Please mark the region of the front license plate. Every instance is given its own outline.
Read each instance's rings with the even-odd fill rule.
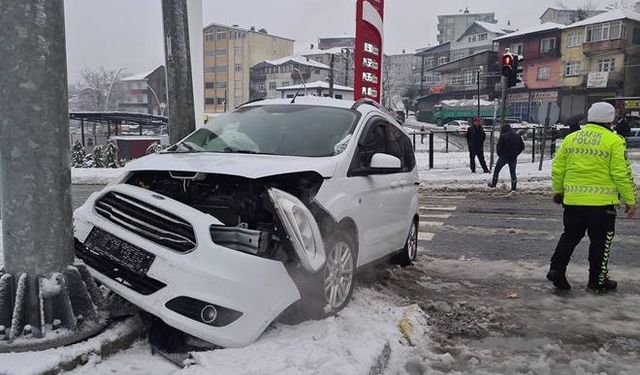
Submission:
[[[85,242],[87,249],[106,257],[125,268],[140,274],[146,274],[155,258],[154,255],[138,247],[128,243],[98,228],[94,227]]]

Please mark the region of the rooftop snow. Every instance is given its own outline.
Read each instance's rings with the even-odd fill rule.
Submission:
[[[285,64],[289,62],[293,62],[297,63],[301,65],[313,67],[323,69],[330,69],[330,67],[324,64],[308,59],[303,56],[297,55],[294,55],[274,60],[266,60],[265,63],[276,66]]]
[[[328,89],[330,84],[326,81],[316,81],[305,84],[307,89],[317,89],[319,88]],[[294,85],[283,87],[277,88],[278,91],[285,90],[303,89],[305,85]],[[334,84],[334,89],[344,91],[353,91],[353,88],[336,84]]]
[[[579,22],[568,25],[567,28],[570,28],[595,24],[600,23],[625,19],[629,19],[640,22],[640,14],[630,10],[624,9],[616,9],[611,11],[607,12],[591,17]]]
[[[534,26],[534,27],[522,30],[493,39],[496,41],[526,35],[541,32],[555,30],[562,30],[565,26],[565,25],[549,22],[547,22],[540,25]]]
[[[490,32],[498,34],[506,34],[508,33],[517,31],[517,28],[513,27],[513,26],[501,24],[485,22],[481,21],[475,21],[475,23]]]
[[[302,50],[301,49],[299,53],[296,54],[303,56],[312,55],[329,54],[340,55],[344,49],[348,49],[352,51],[353,51],[353,47],[333,47],[335,48],[323,49],[317,49],[319,48],[309,49],[309,48]]]
[[[147,72],[135,74],[121,79],[123,81],[134,81],[145,80],[149,75],[155,71],[155,69]]]

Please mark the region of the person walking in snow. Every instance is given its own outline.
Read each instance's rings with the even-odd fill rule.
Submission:
[[[492,188],[495,188],[497,184],[500,172],[505,165],[509,166],[511,181],[511,191],[516,191],[517,185],[517,178],[516,169],[518,156],[521,154],[525,147],[522,137],[514,131],[512,129],[510,125],[506,124],[501,130],[501,133],[497,145],[497,151],[498,159],[494,171],[492,181],[487,185]]]
[[[467,144],[469,148],[470,164],[471,172],[476,174],[476,167],[475,158],[477,157],[480,164],[485,174],[490,172],[486,164],[484,156],[484,144],[486,137],[484,130],[482,127],[480,122],[474,122],[472,126],[469,127],[466,133]]]
[[[631,219],[636,213],[636,190],[632,168],[627,158],[625,141],[621,136],[614,134],[610,127],[615,118],[615,110],[612,105],[604,102],[597,102],[592,105],[588,112],[588,122],[583,129],[567,136],[562,143],[552,164],[552,186],[555,193],[554,202],[564,205],[564,232],[560,238],[552,258],[547,278],[556,288],[568,291],[571,287],[566,277],[566,269],[575,248],[587,232],[591,242],[589,249],[589,279],[587,287],[593,291],[602,292],[611,291],[617,289],[617,282],[608,277],[608,268],[611,246],[615,231],[616,205],[620,204],[620,196],[624,200],[626,216]]]

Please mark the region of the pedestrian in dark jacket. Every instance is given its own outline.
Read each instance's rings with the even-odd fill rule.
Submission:
[[[489,169],[487,167],[484,156],[484,142],[486,138],[484,130],[480,124],[475,124],[468,128],[466,135],[467,143],[469,148],[470,162],[471,173],[476,173],[476,169],[475,158],[477,157],[480,164],[484,172],[485,173],[489,173]]]
[[[625,117],[621,117],[618,121],[615,128],[617,134],[625,138],[626,139],[629,137],[630,133],[630,127],[629,123],[625,115]]]
[[[509,167],[511,179],[511,190],[515,191],[517,187],[517,178],[516,169],[518,156],[521,154],[525,147],[522,137],[518,134],[507,124],[502,128],[497,147],[498,160],[494,172],[492,181],[487,185],[492,188],[496,187],[501,169],[507,164]]]

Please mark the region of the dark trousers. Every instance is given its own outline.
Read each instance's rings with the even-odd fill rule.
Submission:
[[[505,165],[509,165],[510,176],[512,181],[517,181],[516,167],[517,165],[517,159],[513,160],[510,160],[503,157],[499,157],[496,163],[495,169],[494,170],[493,181],[497,183],[498,178],[501,170]]]
[[[476,166],[475,159],[477,155],[477,157],[479,162],[484,172],[489,172],[489,169],[488,169],[485,161],[484,152],[482,149],[477,150],[471,149],[469,150],[470,162],[470,167],[472,172],[476,172]]]
[[[587,232],[590,241],[589,254],[589,284],[601,288],[607,278],[610,250],[615,231],[616,210],[614,206],[564,206],[564,232],[561,236],[551,260],[551,268],[564,273],[575,248]]]

